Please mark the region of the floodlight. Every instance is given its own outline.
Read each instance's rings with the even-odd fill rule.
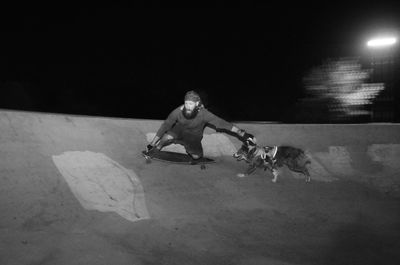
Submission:
[[[397,41],[398,40],[394,37],[386,37],[382,38],[378,38],[372,39],[367,42],[367,46],[373,48],[381,48],[390,46],[394,45]]]

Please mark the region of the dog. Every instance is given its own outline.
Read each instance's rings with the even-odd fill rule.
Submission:
[[[305,176],[305,180],[307,183],[311,181],[311,177],[309,172],[308,167],[311,162],[310,160],[302,149],[290,146],[275,146],[271,147],[267,146],[262,147],[252,142],[246,141],[237,152],[233,154],[233,157],[237,159],[237,161],[245,160],[250,165],[244,173],[239,173],[238,176],[243,177],[247,176],[254,172],[257,168],[268,169],[273,175],[272,182],[277,182],[279,173],[278,169],[285,165],[292,171],[301,173]]]

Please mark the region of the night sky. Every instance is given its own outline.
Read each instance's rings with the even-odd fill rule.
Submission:
[[[361,56],[366,37],[374,30],[384,27],[400,28],[400,10],[394,6],[334,6],[330,4],[320,4],[319,6],[287,7],[260,7],[253,9],[144,9],[120,7],[96,8],[49,7],[45,10],[38,8],[27,10],[1,10],[1,20],[0,87],[2,92],[0,108],[7,109],[145,119],[164,119],[174,108],[183,103],[184,92],[193,89],[199,91],[207,108],[219,116],[232,121],[266,121],[287,122],[296,110],[296,104],[305,94],[302,78],[311,68],[320,64],[326,59],[347,56]]]

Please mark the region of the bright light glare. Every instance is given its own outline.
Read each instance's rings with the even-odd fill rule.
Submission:
[[[373,39],[367,42],[367,46],[372,47],[384,47],[392,45],[396,43],[397,41],[397,39],[393,37],[390,37],[386,38],[381,38]]]

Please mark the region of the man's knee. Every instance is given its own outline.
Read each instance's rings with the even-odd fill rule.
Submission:
[[[165,143],[172,142],[174,139],[175,138],[171,135],[166,133],[166,134],[163,135],[160,141],[160,142]]]
[[[172,144],[174,142],[174,138],[173,136],[168,134],[164,134],[159,141],[157,145],[158,148],[160,149],[164,147],[165,146]]]
[[[201,155],[193,154],[192,153],[191,157],[196,160],[201,158]]]
[[[161,140],[167,141],[172,140],[175,138],[170,134],[166,133],[162,136]]]

